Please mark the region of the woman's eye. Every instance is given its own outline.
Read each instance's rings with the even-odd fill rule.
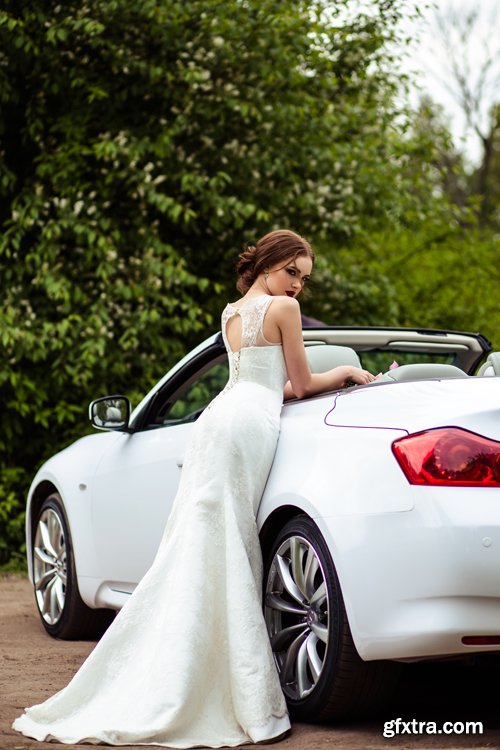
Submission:
[[[295,276],[296,274],[296,273],[295,269],[287,269],[287,271],[290,275]]]

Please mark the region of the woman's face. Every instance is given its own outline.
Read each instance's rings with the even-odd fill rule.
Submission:
[[[283,261],[267,269],[267,273],[266,284],[270,294],[274,296],[284,296],[297,297],[303,289],[305,284],[309,279],[312,269],[313,264],[311,258],[306,255],[300,255],[296,257],[292,257],[284,263]]]

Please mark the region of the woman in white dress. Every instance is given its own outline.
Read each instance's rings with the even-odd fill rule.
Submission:
[[[344,385],[347,380],[366,384],[374,376],[356,367],[338,367],[322,374],[311,374],[305,356],[297,298],[312,271],[314,255],[308,242],[290,230],[275,230],[241,254],[238,266],[240,299],[226,306],[222,315],[222,330],[230,364],[229,382],[203,413],[193,429],[176,498],[155,560],[122,610],[68,685],[45,702],[30,708],[12,724],[17,731],[41,741],[53,740],[68,744],[155,745],[178,748],[235,746],[278,739],[288,732],[290,724],[262,613],[261,591],[262,563],[255,517],[275,453],[283,398],[303,397]]]

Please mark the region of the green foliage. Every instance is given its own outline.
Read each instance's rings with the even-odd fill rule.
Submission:
[[[498,232],[500,225],[500,104],[497,100],[492,107],[490,113],[489,134],[482,138],[483,155],[482,162],[470,177],[469,183],[472,190],[480,194],[479,207],[479,217],[482,225]]]
[[[499,236],[470,228],[465,232],[459,229],[453,234],[432,237],[425,229],[412,233],[395,233],[385,237],[387,255],[378,265],[378,271],[389,276],[392,280],[397,298],[401,301],[399,319],[401,325],[418,325],[438,328],[479,332],[489,338],[496,350],[500,350],[500,311],[498,305],[500,294],[500,272],[497,267],[500,250],[500,240]]]
[[[313,278],[309,287],[310,295],[302,303],[303,308],[309,315],[330,325],[397,325],[399,313],[398,301],[390,278],[383,273],[376,264],[362,261],[358,250],[348,247],[337,247],[333,253],[330,247],[322,248],[315,266]]]
[[[467,197],[467,178],[462,157],[453,147],[450,134],[443,123],[440,110],[428,101],[423,101],[418,111],[404,113],[399,130],[393,129],[386,130],[384,151],[388,162],[381,166],[374,163],[364,163],[360,172],[364,177],[364,204],[361,224],[352,236],[337,237],[335,242],[319,242],[320,254],[313,277],[313,283],[318,292],[305,306],[311,315],[331,324],[350,325],[432,325],[423,321],[421,304],[413,294],[413,269],[404,267],[410,256],[417,269],[423,255],[428,255],[430,248],[456,247],[475,224],[474,202]],[[460,289],[465,280],[437,263],[432,267],[432,277],[438,287]],[[437,314],[431,316],[437,327],[446,327]],[[461,308],[457,308],[456,322],[460,320]]]
[[[326,250],[318,271],[327,295],[315,314],[348,321],[396,320],[398,311],[389,275],[368,278],[357,250],[383,226],[411,227],[439,211],[428,187],[435,177],[427,168],[409,168],[404,125],[394,101],[401,78],[389,51],[405,3],[401,0],[374,0],[370,13],[357,12],[354,0],[331,3],[307,0],[84,0],[2,0],[0,11],[0,344],[2,350],[0,440],[0,565],[22,542],[22,513],[27,486],[39,462],[84,432],[88,400],[107,392],[125,392],[137,399],[192,344],[217,328],[222,296],[234,296],[233,266],[244,243],[275,226],[294,227]]]
[[[495,349],[500,349],[500,316],[497,301],[500,296],[500,275],[497,270],[500,247],[494,212],[495,181],[491,183],[486,197],[488,212],[481,212],[482,198],[471,188],[476,176],[468,174],[463,156],[453,145],[440,108],[428,100],[424,100],[408,125],[404,137],[394,142],[393,152],[399,164],[398,178],[402,195],[395,207],[399,214],[384,227],[379,225],[359,233],[349,248],[337,248],[333,257],[339,282],[336,286],[339,303],[334,322],[385,325],[422,326],[447,329],[479,331],[490,339]],[[499,167],[493,151],[491,176]],[[490,226],[481,226],[481,215],[489,216]],[[353,294],[345,294],[342,290],[351,288],[353,282]]]
[[[24,480],[23,471],[19,466],[14,468],[6,466],[2,471],[2,481],[0,485],[0,528],[3,532],[0,538],[0,570],[8,571],[13,570],[22,570],[25,565],[25,545],[23,540],[24,534],[24,503],[17,493],[18,488]],[[16,547],[13,542],[17,542]]]

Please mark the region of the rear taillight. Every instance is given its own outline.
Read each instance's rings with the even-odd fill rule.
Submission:
[[[411,484],[419,485],[500,487],[500,442],[482,436],[459,427],[446,427],[421,432],[396,440],[392,445],[393,452],[406,477]]]

